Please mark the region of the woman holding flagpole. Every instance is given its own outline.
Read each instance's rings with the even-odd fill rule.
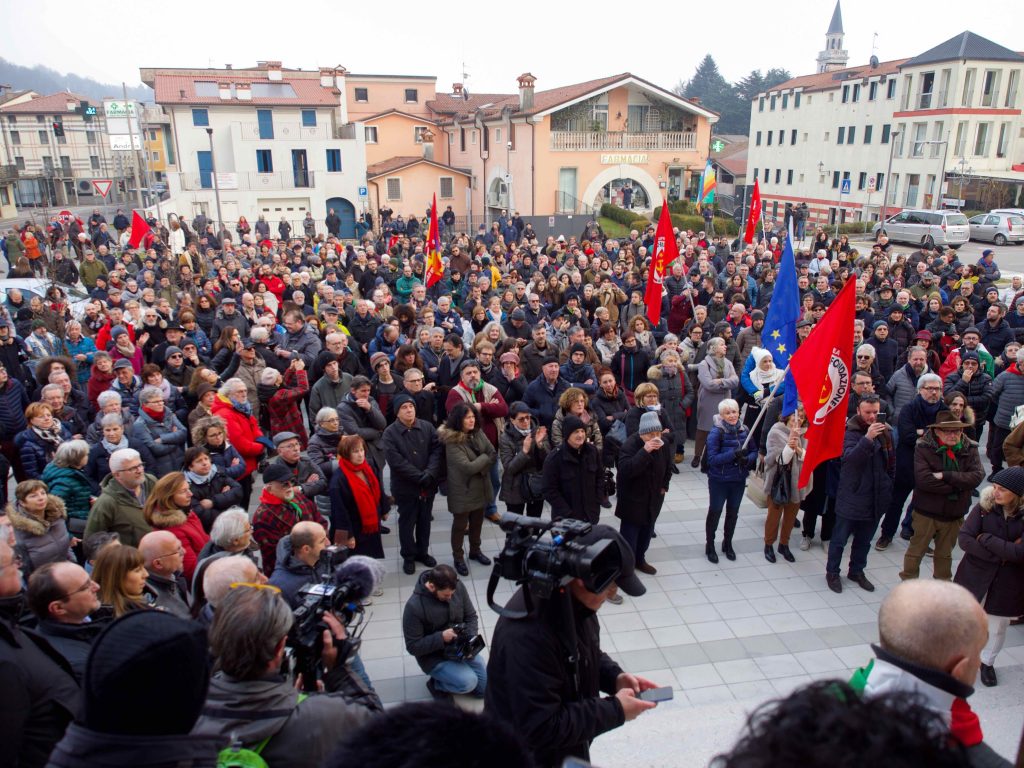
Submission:
[[[709,434],[714,426],[720,404],[739,385],[739,378],[732,364],[726,357],[727,347],[725,341],[718,336],[708,341],[706,357],[697,365],[697,377],[700,385],[697,397],[697,428],[692,466],[697,467],[700,463]]]

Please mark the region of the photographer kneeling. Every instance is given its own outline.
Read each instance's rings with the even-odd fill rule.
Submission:
[[[233,738],[236,747],[257,751],[268,765],[286,765],[296,768],[318,768],[344,738],[376,712],[384,710],[379,700],[350,669],[348,660],[353,648],[340,621],[330,612],[323,614],[329,630],[324,630],[322,658],[324,692],[301,698],[292,681],[280,673],[287,638],[294,615],[277,588],[254,584],[234,584],[216,608],[210,634],[211,653],[216,659],[215,674],[211,679],[205,707],[192,733]]]
[[[454,569],[447,565],[438,565],[421,573],[413,594],[405,605],[403,617],[403,632],[407,651],[415,657],[422,670],[430,676],[427,686],[434,698],[446,698],[453,694],[470,694],[483,698],[487,682],[486,664],[475,654],[482,646],[482,640],[478,640],[478,617],[464,584],[460,582]]]

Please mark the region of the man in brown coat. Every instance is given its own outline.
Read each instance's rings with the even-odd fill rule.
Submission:
[[[914,457],[914,491],[912,501],[914,533],[906,553],[900,578],[904,580],[918,578],[921,561],[929,545],[934,545],[934,575],[935,579],[952,580],[952,552],[964,517],[970,505],[972,491],[985,478],[977,445],[963,434],[963,423],[947,411],[939,411],[936,422],[928,426],[925,433],[916,443]]]

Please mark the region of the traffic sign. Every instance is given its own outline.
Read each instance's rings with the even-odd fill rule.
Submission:
[[[368,188],[365,186],[360,186],[358,189],[358,193],[359,197],[364,198],[368,196]]]
[[[719,139],[715,139],[711,144],[711,150],[717,153],[722,151],[726,147],[725,142]]]
[[[844,195],[850,194],[851,190],[851,179],[845,177],[842,181],[841,190],[841,194]]]
[[[112,186],[112,180],[106,179],[93,179],[92,184],[101,197],[106,198]]]
[[[867,189],[868,193],[876,191],[876,177],[873,176],[868,179]]]
[[[74,217],[70,211],[66,210],[62,210],[57,216],[59,222],[64,225],[68,225],[73,221]]]

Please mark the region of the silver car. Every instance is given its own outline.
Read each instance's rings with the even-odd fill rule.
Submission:
[[[930,249],[939,244],[955,250],[970,240],[970,227],[967,217],[958,211],[938,210],[906,209],[882,222],[876,223],[873,229],[876,239],[880,232],[886,234],[890,240],[920,245]]]
[[[991,212],[972,217],[969,221],[971,239],[992,242],[999,246],[1003,246],[1009,243],[1024,243],[1024,217],[1012,213],[998,212]]]

